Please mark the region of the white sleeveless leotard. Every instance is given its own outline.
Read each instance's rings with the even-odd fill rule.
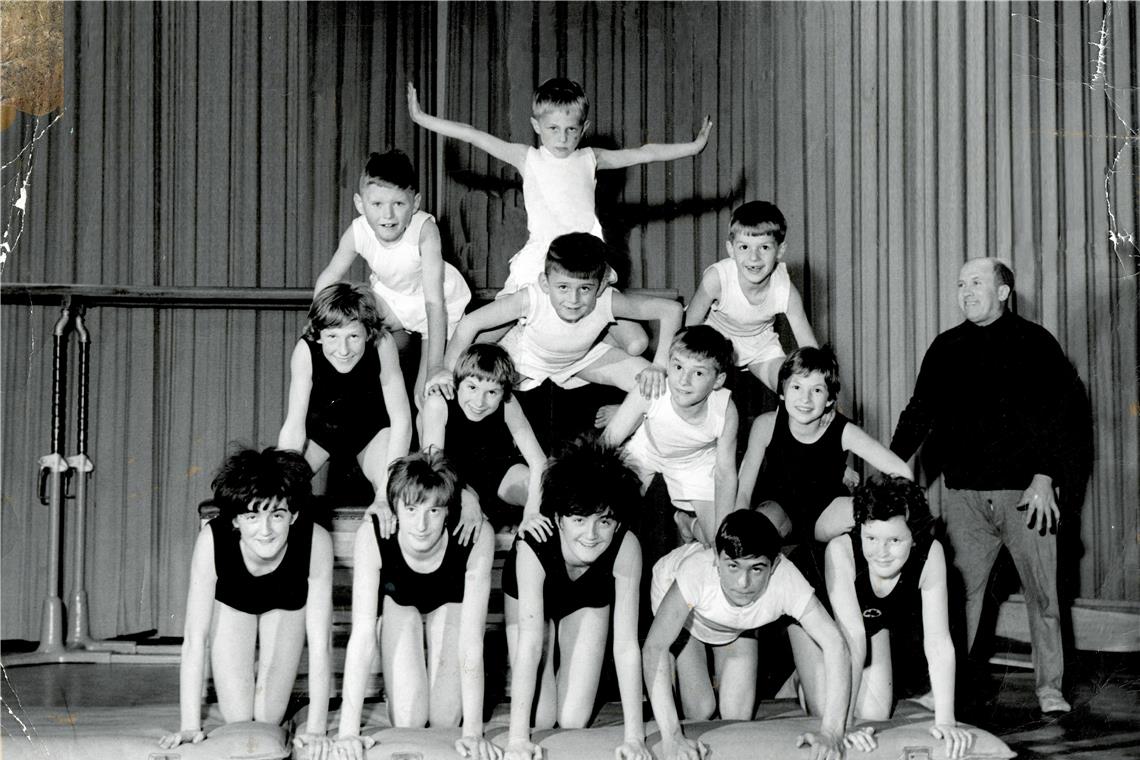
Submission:
[[[425,211],[416,211],[401,239],[394,245],[384,245],[377,238],[363,215],[356,218],[351,225],[355,249],[367,262],[371,271],[371,287],[408,331],[427,335],[427,317],[423,289],[423,273],[419,245],[421,230],[425,222],[435,218]],[[444,261],[444,304],[447,317],[447,332],[450,337],[471,298],[470,290],[457,268]]]
[[[720,260],[704,271],[715,270],[721,282],[720,297],[712,306],[705,322],[730,339],[733,345],[736,365],[742,367],[784,356],[773,322],[776,315],[787,312],[791,283],[785,263],[779,262],[769,278],[768,290],[761,304],[751,304],[742,291],[736,262],[729,258]]]

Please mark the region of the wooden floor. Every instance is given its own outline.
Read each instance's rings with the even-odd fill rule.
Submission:
[[[1073,712],[1060,718],[1042,716],[1036,706],[1032,672],[1023,669],[989,665],[967,692],[976,698],[974,708],[963,709],[963,718],[1000,736],[1022,758],[1080,758],[1084,760],[1140,760],[1140,655],[1082,653],[1069,663]],[[29,731],[16,718],[37,708],[50,707],[55,720],[67,721],[69,715],[85,707],[121,706],[123,726],[131,723],[131,707],[177,703],[178,670],[176,665],[117,664],[107,665],[74,664],[4,668],[2,673],[3,729],[4,741],[23,740]]]

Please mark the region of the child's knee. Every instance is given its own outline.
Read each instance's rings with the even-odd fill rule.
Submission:
[[[714,713],[716,708],[715,696],[711,691],[701,690],[694,693],[695,690],[683,690],[681,694],[682,710],[686,719],[700,721],[710,719]]]

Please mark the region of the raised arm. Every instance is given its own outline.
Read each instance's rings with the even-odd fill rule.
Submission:
[[[322,526],[313,526],[306,606],[306,627],[309,667],[308,676],[309,700],[309,711],[305,732],[310,740],[301,743],[327,742],[328,705],[332,675],[331,646],[333,548],[330,534]]]
[[[642,423],[650,402],[636,389],[629,392],[604,430],[602,438],[606,443],[612,446],[621,446],[636,430]]]
[[[447,317],[444,298],[444,263],[441,250],[440,234],[436,224],[429,220],[424,223],[421,229],[419,248],[421,256],[423,290],[427,320],[427,333],[423,349],[427,354],[426,376],[430,377],[442,369],[447,333]]]
[[[763,462],[767,446],[770,444],[776,417],[776,412],[768,412],[756,418],[752,425],[746,450],[739,469],[737,486],[736,509],[750,509],[759,471]]]
[[[525,459],[529,473],[527,495],[519,530],[520,535],[532,534],[540,540],[545,540],[553,534],[554,527],[550,519],[540,513],[542,478],[545,470],[547,458],[518,400],[513,396],[504,403],[504,419],[516,446]]]
[[[417,125],[442,135],[464,141],[502,161],[511,164],[521,171],[526,156],[528,145],[509,143],[482,131],[470,125],[445,119],[425,113],[420,107],[417,91],[410,81],[407,86],[407,103],[410,116]]]
[[[458,637],[461,699],[463,716],[462,738],[456,742],[456,750],[462,756],[476,760],[500,757],[500,750],[483,737],[484,660],[483,647],[491,580],[491,571],[494,549],[493,530],[481,529],[478,534],[468,558],[464,584],[464,593],[461,608]]]
[[[543,591],[545,572],[533,550],[523,540],[516,544],[516,570],[518,590],[518,643],[515,660],[511,668],[511,696],[509,736],[505,760],[537,760],[542,750],[530,741],[530,720],[543,644],[545,625]]]
[[[954,711],[955,689],[955,652],[949,631],[947,606],[948,602],[945,553],[940,542],[933,540],[920,577],[919,586],[921,592],[924,645],[935,706],[935,725],[930,732],[937,738],[945,740],[947,755],[952,758],[964,757],[974,740],[972,732],[958,726]]]
[[[643,673],[654,717],[660,731],[662,760],[699,760],[709,753],[707,747],[700,742],[685,737],[680,722],[673,695],[672,672],[669,650],[680,634],[690,613],[689,608],[675,581],[666,594],[655,615],[642,650]]]
[[[624,722],[624,741],[615,751],[615,760],[652,760],[645,742],[645,733],[642,709],[642,672],[638,638],[639,592],[642,570],[642,557],[639,543],[634,535],[626,532],[616,558],[613,571],[615,586],[613,645],[613,653]]]
[[[530,298],[528,291],[524,289],[502,298],[497,299],[464,316],[459,322],[446,347],[442,368],[427,380],[424,391],[426,396],[435,387],[447,400],[454,396],[454,380],[452,372],[460,355],[476,338],[483,331],[518,321],[529,312]]]
[[[719,300],[721,295],[721,284],[720,277],[716,270],[710,266],[702,275],[699,285],[685,311],[684,326],[692,326],[704,324],[713,303]]]
[[[646,144],[638,148],[611,150],[594,148],[598,169],[615,169],[654,162],[673,160],[697,155],[705,148],[712,128],[711,118],[707,116],[696,136],[690,143]]]
[[[318,294],[322,289],[344,279],[355,259],[358,254],[356,249],[352,225],[341,236],[338,246],[331,260],[317,278],[314,288],[314,295]]]
[[[212,621],[216,576],[214,568],[214,544],[212,531],[208,526],[199,531],[192,556],[190,574],[190,584],[187,597],[183,643],[181,647],[180,668],[180,729],[178,733],[163,736],[159,743],[162,748],[171,749],[183,743],[199,743],[206,738],[201,721],[201,701],[207,641]]]
[[[796,286],[791,284],[787,308],[785,315],[799,347],[818,347],[818,343],[806,315],[800,294]]]
[[[714,485],[715,526],[704,526],[707,530],[711,527],[711,532],[705,533],[711,541],[724,517],[734,510],[737,497],[736,449],[738,426],[738,413],[735,405],[730,399],[726,409],[724,426],[716,444],[716,478]]]
[[[869,435],[857,425],[850,423],[844,427],[841,439],[841,444],[844,449],[851,452],[884,474],[904,477],[913,481],[913,473],[910,467],[897,455]]]
[[[378,616],[381,561],[371,524],[366,520],[356,531],[353,554],[351,631],[346,650],[342,694],[341,712],[337,740],[340,747],[354,760],[361,760],[370,741],[360,737],[361,717],[364,694],[379,635]]]
[[[305,423],[312,385],[312,361],[309,348],[302,339],[296,344],[290,360],[290,382],[286,417],[279,434],[277,445],[279,449],[303,452],[307,436]]]

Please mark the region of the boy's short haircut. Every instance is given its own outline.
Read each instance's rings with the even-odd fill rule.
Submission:
[[[1010,289],[1011,293],[1014,291],[1014,274],[1011,268],[999,259],[993,257],[992,261],[994,277],[997,286],[1006,285]]]
[[[591,280],[601,284],[606,274],[610,249],[604,241],[588,233],[576,232],[562,235],[554,239],[549,246],[544,265],[544,271],[548,278],[555,268],[572,277]]]
[[[722,521],[715,538],[715,547],[718,553],[723,553],[728,559],[738,559],[746,557],[765,558],[773,562],[780,551],[782,543],[780,534],[767,517],[759,512],[751,510],[737,510],[728,514]]]
[[[460,512],[458,501],[461,490],[459,475],[441,450],[432,446],[428,451],[412,453],[396,460],[389,466],[386,496],[391,509],[398,514],[399,503],[418,504],[427,502],[448,508],[446,523],[449,530],[458,523]]]
[[[734,237],[737,232],[750,232],[754,234],[770,233],[779,245],[785,241],[787,229],[786,221],[782,213],[775,204],[765,201],[752,201],[744,204],[733,211],[730,223],[730,240]]]
[[[509,401],[516,381],[516,370],[508,353],[499,344],[483,343],[474,343],[461,353],[454,370],[455,383],[457,387],[466,378],[471,377],[499,384],[503,392],[503,402]]]
[[[258,511],[254,506],[273,499],[284,501],[291,513],[299,513],[308,507],[312,496],[311,480],[313,473],[302,453],[269,447],[261,451],[249,448],[238,450],[226,458],[211,484],[214,494],[214,503],[220,508],[220,518],[229,521],[243,513]]]
[[[840,388],[839,368],[835,353],[829,344],[819,348],[808,346],[798,348],[789,354],[779,369],[777,381],[778,395],[783,398],[786,381],[793,375],[804,376],[816,371],[823,375],[828,394],[828,406],[833,405],[837,399]]]
[[[724,373],[734,366],[733,357],[733,347],[731,341],[713,327],[706,325],[695,325],[683,329],[677,332],[670,347],[670,353],[680,352],[690,356],[711,361],[717,373]]]
[[[897,516],[903,516],[914,537],[931,532],[934,526],[934,519],[930,511],[924,490],[920,485],[904,477],[878,474],[869,479],[856,490],[853,496],[853,510],[856,529],[868,520],[885,521]]]
[[[397,149],[392,149],[382,154],[372,152],[366,162],[360,176],[359,183],[360,191],[369,184],[388,185],[415,193],[418,189],[418,177],[410,159],[405,153]]]
[[[318,340],[322,330],[346,325],[358,320],[368,333],[369,341],[375,340],[384,330],[382,319],[373,294],[371,290],[362,285],[345,282],[337,282],[322,289],[314,298],[308,313],[308,322],[303,336],[312,340]]]
[[[609,511],[618,523],[628,526],[631,517],[639,507],[641,496],[639,477],[627,464],[621,450],[602,441],[595,435],[585,434],[564,445],[563,449],[549,460],[543,478],[541,513],[554,520],[559,516],[589,516]]]
[[[532,100],[532,116],[537,119],[551,110],[560,109],[579,109],[583,123],[588,117],[589,101],[582,86],[577,82],[563,77],[556,77],[545,80],[535,91]]]

